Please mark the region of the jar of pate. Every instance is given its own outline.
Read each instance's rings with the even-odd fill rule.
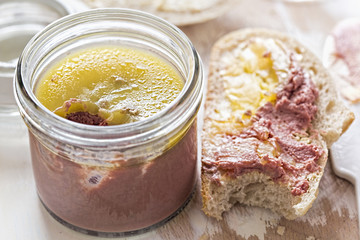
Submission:
[[[188,38],[175,26],[155,16],[139,11],[127,9],[97,9],[64,17],[49,25],[28,43],[18,62],[14,84],[16,101],[20,112],[29,130],[29,136],[33,171],[39,197],[44,206],[53,217],[70,228],[93,235],[104,236],[122,236],[142,232],[160,225],[175,216],[187,203],[191,197],[197,180],[197,139],[196,116],[201,102],[203,89],[203,71],[200,58]],[[93,126],[70,121],[55,114],[42,105],[34,93],[40,79],[51,66],[70,54],[89,47],[106,45],[108,44],[144,50],[163,59],[177,70],[185,83],[178,96],[165,108],[155,115],[139,121],[119,125],[103,126]]]

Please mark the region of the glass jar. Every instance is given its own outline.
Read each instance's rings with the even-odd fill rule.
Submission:
[[[12,82],[18,58],[29,40],[38,32],[53,21],[67,15],[84,10],[86,6],[77,1],[70,3],[70,0],[1,0],[0,3],[0,78],[1,85],[0,92],[0,114],[6,115],[11,114],[13,115],[18,114],[12,88]]]
[[[203,87],[203,71],[200,58],[188,38],[175,26],[155,16],[139,11],[127,9],[97,9],[64,17],[50,25],[29,42],[19,60],[16,71],[15,82],[15,96],[21,115],[28,126],[33,170],[39,196],[46,209],[59,221],[69,227],[92,235],[119,236],[137,233],[151,229],[171,219],[184,207],[191,197],[197,180],[197,140],[196,117],[202,97]],[[110,126],[92,126],[73,122],[58,116],[44,107],[36,98],[34,91],[41,76],[55,63],[74,52],[94,46],[103,46],[108,44],[135,48],[153,53],[175,67],[184,80],[184,86],[178,97],[163,110],[153,116],[137,122]]]

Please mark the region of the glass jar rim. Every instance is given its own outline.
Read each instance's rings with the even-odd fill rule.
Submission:
[[[131,143],[135,145],[140,142],[148,142],[160,137],[167,133],[173,131],[180,126],[184,125],[187,120],[192,120],[198,109],[202,98],[203,84],[203,73],[201,60],[199,56],[188,37],[178,28],[174,25],[152,14],[132,9],[117,8],[115,9],[95,9],[69,15],[59,19],[49,25],[31,39],[20,56],[16,70],[14,85],[16,100],[21,113],[27,123],[31,125],[37,130],[44,134],[54,134],[64,142],[72,144],[76,143],[81,145],[94,146],[105,146],[112,143],[120,144],[127,144]],[[187,59],[193,63],[189,69],[183,89],[174,101],[161,111],[153,116],[140,121],[119,125],[105,126],[93,126],[73,122],[58,116],[43,106],[36,98],[31,88],[30,84],[24,84],[22,77],[23,73],[23,69],[27,67],[24,60],[30,57],[36,49],[40,47],[42,42],[54,36],[54,34],[64,28],[89,21],[103,20],[104,18],[120,20],[120,18],[135,21],[167,32],[172,37],[176,39],[186,53]]]

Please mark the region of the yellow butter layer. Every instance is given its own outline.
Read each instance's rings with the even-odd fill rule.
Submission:
[[[212,120],[207,131],[213,135],[226,133],[232,135],[238,134],[246,127],[252,125],[252,116],[263,106],[268,103],[276,104],[276,94],[281,84],[286,81],[289,75],[290,59],[291,52],[279,41],[272,39],[254,37],[233,45],[224,45],[217,61],[219,71],[216,77],[222,81],[213,82],[216,84],[223,84],[219,87],[223,92],[223,97],[213,99],[215,107],[209,116]]]
[[[276,94],[273,92],[279,81],[275,68],[274,70],[272,55],[268,48],[260,42],[253,41],[247,44],[245,48],[238,51],[236,56],[223,73],[225,93],[230,103],[234,116],[237,116],[237,121],[250,118],[256,111],[260,107],[269,102],[275,103],[276,99]]]
[[[138,49],[114,46],[105,46],[86,49],[71,55],[60,61],[49,70],[39,82],[35,90],[35,94],[39,101],[48,109],[63,117],[74,112],[87,112],[98,115],[107,121],[108,125],[122,124],[141,120],[156,114],[167,106],[178,96],[184,85],[184,81],[174,67],[162,59],[147,52]]]

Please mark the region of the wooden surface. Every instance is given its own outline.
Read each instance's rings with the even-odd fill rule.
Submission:
[[[198,190],[190,203],[181,214],[163,226],[151,232],[129,239],[198,239],[202,240],[213,239],[219,240],[226,239],[302,239],[306,240],[323,239],[359,239],[359,231],[354,187],[349,182],[338,177],[334,174],[329,161],[320,184],[319,195],[313,206],[305,216],[293,221],[288,221],[265,209],[246,207],[237,205],[229,212],[224,215],[224,220],[219,222],[204,215],[201,210],[201,199]],[[246,27],[262,27],[276,29],[289,33],[301,41],[320,57],[324,40],[336,22],[344,18],[360,15],[360,3],[356,0],[324,0],[317,3],[285,3],[280,1],[262,0],[239,0],[228,13],[212,21],[181,28],[189,37],[202,57],[206,72],[208,64],[211,46],[218,38],[231,31]],[[4,117],[0,123],[0,239],[37,240],[72,240],[101,239],[74,232],[55,221],[44,209],[37,198],[30,163],[26,129],[17,116],[4,122]],[[8,127],[9,121],[13,127]]]

